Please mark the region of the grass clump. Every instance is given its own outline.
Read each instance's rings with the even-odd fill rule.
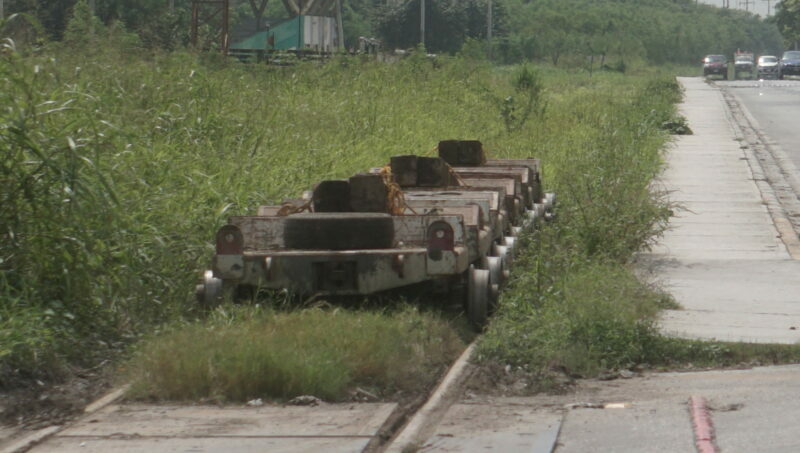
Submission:
[[[592,376],[609,369],[623,369],[639,363],[652,363],[660,337],[654,325],[654,320],[664,297],[644,285],[627,269],[614,263],[564,260],[560,263],[540,263],[535,255],[527,255],[524,262],[538,270],[533,273],[519,273],[503,297],[500,310],[480,347],[480,355],[483,359],[501,362],[533,372],[563,371],[571,375]]]
[[[464,348],[465,343],[445,320],[410,308],[388,313],[316,308],[286,313],[257,309],[219,310],[206,322],[186,325],[172,329],[145,342],[128,367],[134,384],[129,395],[138,399],[244,401],[258,397],[285,399],[300,395],[312,395],[328,400],[343,400],[354,387],[361,387],[384,396],[391,396],[395,392],[418,391],[433,383],[441,370]]]
[[[690,368],[746,366],[761,366],[800,362],[800,344],[766,344],[705,341],[671,338],[662,338],[656,347],[654,354],[658,360],[653,361],[654,365],[663,367]]]

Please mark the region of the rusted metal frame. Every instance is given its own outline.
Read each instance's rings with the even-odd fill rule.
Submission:
[[[334,0],[306,0],[302,1],[292,0],[281,0],[288,13],[295,15],[320,15],[329,11],[334,4]]]
[[[529,158],[527,159],[489,159],[485,162],[487,167],[499,167],[522,166],[528,167],[531,172],[531,178],[529,181],[532,201],[535,203],[544,203],[544,194],[541,182],[541,164],[539,159],[533,158]]]
[[[272,253],[248,253],[240,257],[236,265],[245,270],[238,279],[226,279],[228,285],[249,285],[272,289],[288,288],[299,293],[315,293],[335,295],[348,295],[369,294],[410,285],[438,278],[446,278],[460,274],[468,268],[469,249],[465,244],[459,244],[451,251],[445,251],[437,262],[430,260],[428,248],[422,247],[382,250],[323,251],[279,250]],[[349,284],[339,288],[326,287],[318,282],[320,270],[338,264],[349,267],[353,280],[346,278]]]
[[[474,188],[493,190],[504,193],[505,209],[509,216],[509,222],[513,225],[518,225],[520,221],[520,217],[522,213],[525,200],[522,193],[517,193],[514,178],[508,178],[488,179],[476,178],[465,178],[461,180],[466,183],[469,187]]]
[[[257,216],[235,216],[230,218],[228,223],[241,231],[244,253],[257,253],[262,251],[271,253],[275,250],[285,249],[285,245],[283,241],[284,223],[289,216],[261,215]],[[396,247],[401,249],[405,247],[425,246],[427,242],[424,234],[431,222],[444,221],[452,225],[455,231],[455,243],[463,243],[466,232],[464,230],[464,215],[458,212],[448,212],[436,215],[409,215],[395,216],[393,219]],[[274,212],[274,207],[260,207],[260,212]]]
[[[508,227],[508,215],[505,209],[505,203],[504,194],[493,190],[476,190],[476,188],[456,187],[444,189],[438,188],[412,187],[407,189],[407,202],[412,206],[418,203],[430,203],[443,202],[447,200],[451,202],[477,203],[488,202],[488,209],[483,213],[489,229],[494,232],[494,236],[501,237]]]
[[[229,4],[230,0],[192,0],[191,40],[192,46],[198,48],[198,30],[201,22],[211,25],[210,22],[222,13],[220,28],[219,32],[215,35],[215,39],[219,42],[222,54],[228,56],[229,38],[229,23],[230,19],[229,12]],[[218,8],[204,16],[201,16],[201,5],[218,5]]]
[[[216,255],[214,261],[214,273],[230,286],[243,285],[260,286],[266,288],[289,288],[297,291],[344,295],[367,294],[438,278],[447,278],[465,271],[469,265],[470,251],[468,244],[469,229],[465,226],[463,216],[458,214],[396,216],[395,223],[403,246],[390,249],[333,251],[313,250],[288,250],[281,247],[281,226],[286,217],[269,217],[238,216],[229,219],[229,225],[239,228],[249,244],[240,255]],[[452,229],[454,245],[432,255],[423,236],[428,234],[430,226],[443,221],[449,224]],[[341,274],[337,285],[328,280],[330,272]]]
[[[465,178],[484,179],[503,179],[510,178],[514,179],[519,187],[518,193],[520,193],[523,198],[525,205],[529,207],[537,200],[534,199],[537,195],[533,193],[540,191],[539,185],[535,180],[535,176],[531,169],[524,166],[507,166],[503,167],[497,166],[491,167],[461,167],[454,169],[458,174]]]

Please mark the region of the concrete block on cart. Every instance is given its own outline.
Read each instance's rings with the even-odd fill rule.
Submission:
[[[391,171],[396,183],[402,187],[417,186],[417,164],[418,160],[416,155],[404,155],[400,156],[392,156],[390,161]]]
[[[412,155],[396,156],[391,158],[391,170],[396,183],[402,187],[442,187],[450,185],[451,178],[450,173],[450,168],[443,159],[436,157],[428,157]]]
[[[477,140],[447,140],[440,141],[438,147],[439,157],[443,159],[451,166],[477,166],[482,165],[486,162],[485,155],[481,142]]]
[[[359,174],[353,176],[349,179],[350,193],[350,207],[353,212],[387,212],[387,199],[388,191],[384,183],[382,174]]]
[[[286,248],[298,250],[363,250],[391,248],[394,244],[394,222],[392,216],[384,213],[315,213],[293,214],[285,219],[283,237]]]
[[[314,212],[350,212],[350,188],[349,181],[345,180],[325,180],[316,185],[312,194]]]
[[[443,159],[436,157],[425,157],[419,156],[417,163],[417,182],[420,187],[445,187],[450,185],[450,167]]]

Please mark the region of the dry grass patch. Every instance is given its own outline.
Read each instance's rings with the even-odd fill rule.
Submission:
[[[131,396],[135,399],[245,401],[252,398],[284,399],[309,394],[328,400],[347,400],[350,390],[361,386],[385,398],[397,392],[420,390],[432,383],[443,369],[463,350],[465,343],[449,323],[438,316],[409,308],[391,313],[359,312],[340,309],[311,309],[286,313],[254,308],[244,308],[231,311],[219,311],[206,322],[174,328],[145,342],[128,366],[128,375],[133,381]]]

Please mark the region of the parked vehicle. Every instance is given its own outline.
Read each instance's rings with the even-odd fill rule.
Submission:
[[[757,78],[766,78],[773,77],[777,78],[779,73],[778,69],[779,61],[777,57],[767,55],[763,55],[758,58],[757,67]]]
[[[707,55],[703,61],[703,74],[705,78],[711,75],[718,75],[727,81],[728,77],[728,63],[727,58],[723,55]]]
[[[747,78],[752,79],[755,75],[755,65],[754,56],[751,52],[737,51],[734,56],[734,79],[741,79],[743,74],[747,74]]]
[[[783,53],[779,66],[779,78],[782,79],[788,75],[800,76],[800,51],[787,51]]]
[[[439,157],[395,156],[387,166],[343,180],[322,181],[300,199],[288,200],[279,206],[261,206],[256,216],[234,216],[216,233],[216,253],[196,292],[199,303],[208,306],[216,304],[226,291],[248,294],[260,289],[285,290],[304,296],[367,295],[424,282],[433,282],[440,291],[462,299],[471,323],[482,327],[493,307],[512,263],[517,234],[553,217],[555,195],[542,192],[539,161],[535,159],[494,160],[486,158],[480,142],[451,140],[438,143]]]

